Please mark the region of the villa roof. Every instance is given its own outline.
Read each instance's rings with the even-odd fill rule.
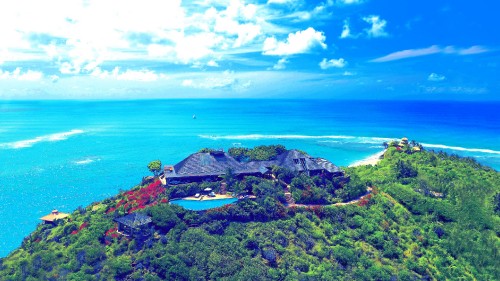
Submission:
[[[40,219],[44,221],[53,222],[56,220],[61,219],[63,219],[69,216],[70,215],[66,213],[62,213],[57,210],[54,210],[51,212],[52,213],[41,218]]]
[[[181,177],[186,176],[207,176],[224,174],[228,168],[236,172],[245,170],[245,165],[237,161],[232,157],[226,153],[194,153],[189,156],[174,166],[174,171],[166,174],[167,178]]]
[[[115,222],[121,223],[129,227],[134,228],[150,223],[152,221],[151,217],[145,215],[140,213],[133,213],[126,216],[114,219]]]
[[[324,169],[331,173],[336,173],[341,172],[340,168],[339,168],[335,165],[327,160],[322,158],[316,158],[316,163]]]
[[[331,173],[336,173],[341,171],[339,168],[327,160],[322,158],[314,158],[304,153],[297,150],[287,150],[272,160],[264,161],[252,161],[245,163],[239,162],[225,152],[213,153],[196,153],[192,154],[174,166],[174,171],[164,173],[167,178],[193,177],[212,176],[217,176],[225,174],[227,169],[231,169],[234,174],[264,174],[269,171],[269,167],[278,166],[286,168],[290,170],[300,172],[312,170],[312,171],[325,170]]]

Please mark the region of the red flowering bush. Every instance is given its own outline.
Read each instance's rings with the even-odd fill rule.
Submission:
[[[359,206],[364,206],[368,204],[370,199],[371,199],[372,195],[373,194],[369,194],[365,196],[364,196],[359,200],[358,205]]]
[[[71,232],[71,235],[75,235],[79,233],[79,231],[80,231],[85,228],[89,225],[88,222],[84,222],[78,229],[79,230],[75,230]]]
[[[158,180],[154,182],[143,188],[126,192],[123,194],[124,198],[117,203],[115,207],[112,207],[107,210],[106,215],[113,212],[122,207],[125,213],[131,213],[137,210],[144,209],[145,207],[152,206],[158,204],[158,200],[161,194],[162,194],[166,191],[165,187],[161,186],[161,182]],[[162,203],[166,203],[168,202],[165,198],[161,200]]]

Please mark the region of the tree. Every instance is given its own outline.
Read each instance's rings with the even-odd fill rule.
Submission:
[[[493,204],[494,202],[494,211],[495,213],[500,215],[500,193],[497,193],[494,197]]]
[[[234,190],[234,186],[237,182],[237,180],[236,176],[231,168],[227,168],[225,173],[222,177],[226,183],[227,185],[227,189],[232,190]]]
[[[418,174],[417,169],[408,161],[398,160],[395,167],[396,174],[398,179],[403,178],[412,178],[417,176]]]
[[[161,161],[159,160],[154,160],[149,163],[147,167],[148,167],[149,171],[153,173],[155,175],[153,176],[158,176],[159,173],[161,169]]]
[[[247,154],[249,150],[248,148],[241,148],[233,147],[228,150],[229,155],[236,159],[237,161],[244,162],[248,160],[248,158]]]

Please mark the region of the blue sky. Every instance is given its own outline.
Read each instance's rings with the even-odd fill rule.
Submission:
[[[302,98],[383,99],[500,100],[499,47],[497,12],[500,6],[496,1],[476,1],[332,0],[318,1],[278,0],[258,1],[236,0],[227,1],[215,0],[192,1],[136,0],[20,0],[1,3],[0,16],[0,99],[89,99],[222,97],[227,98]]]

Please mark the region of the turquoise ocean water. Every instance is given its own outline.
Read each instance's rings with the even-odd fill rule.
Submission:
[[[146,167],[150,160],[159,159],[165,164],[174,164],[203,147],[228,148],[233,146],[250,147],[261,144],[281,143],[287,147],[305,150],[313,156],[323,156],[338,165],[345,166],[381,151],[383,141],[405,136],[423,143],[426,148],[445,151],[474,157],[479,161],[500,171],[500,103],[423,102],[282,100],[150,100],[144,101],[77,102],[67,101],[0,102],[0,230],[0,258],[20,245],[22,239],[36,227],[40,217],[55,209],[66,212],[116,194],[120,189],[125,190],[138,183],[143,176],[149,174]]]

